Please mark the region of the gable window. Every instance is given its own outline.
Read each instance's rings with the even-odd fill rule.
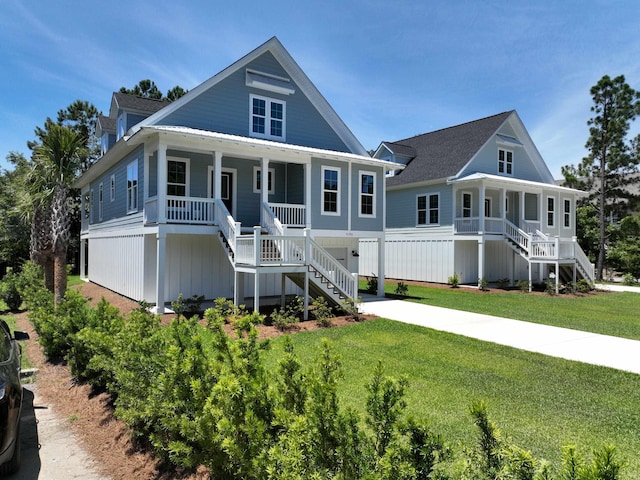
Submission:
[[[110,200],[112,203],[115,199],[115,175],[111,175],[110,182]]]
[[[173,159],[169,159],[167,163],[167,195],[170,196],[182,196],[180,197],[188,196],[188,162],[185,160]]]
[[[260,193],[262,186],[262,173],[260,167],[254,167],[253,170],[254,173],[253,178],[253,193]],[[268,194],[275,194],[275,187],[273,179],[275,178],[275,169],[271,168],[268,169],[267,184]]]
[[[513,175],[513,152],[508,150],[500,149],[498,151],[498,173],[501,173],[509,175]]]
[[[326,167],[322,167],[322,214],[335,215],[339,215],[340,213],[339,191],[340,185],[340,169]]]
[[[99,183],[99,192],[98,196],[99,198],[98,219],[100,221],[102,221],[103,217],[103,183]]]
[[[123,112],[122,114],[118,116],[117,123],[117,140],[118,140],[124,136],[125,132],[125,115]]]
[[[472,197],[471,193],[467,192],[463,192],[462,195],[462,217],[465,218],[470,218],[472,215]]]
[[[136,160],[127,166],[127,212],[130,213],[138,211],[138,165]]]
[[[547,197],[547,226],[552,228],[555,224],[555,198],[553,197]]]
[[[566,228],[571,228],[571,203],[570,199],[564,199],[563,202],[563,226]]]
[[[285,120],[286,112],[286,102],[255,95],[250,95],[250,132],[251,136],[268,139],[281,140],[285,140],[286,126]]]
[[[373,172],[361,172],[360,177],[359,212],[359,216],[366,216],[375,217],[375,197],[374,193],[375,189],[376,174]]]
[[[428,195],[419,195],[417,198],[417,225],[435,225],[439,224],[439,194],[432,194]]]

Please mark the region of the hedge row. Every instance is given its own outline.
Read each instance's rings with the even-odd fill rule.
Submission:
[[[364,419],[337,401],[341,369],[340,360],[327,342],[323,342],[312,365],[304,369],[296,355],[290,338],[285,340],[285,352],[274,371],[267,370],[262,353],[270,344],[258,340],[255,325],[261,321],[261,316],[241,311],[223,299],[216,302],[216,307],[206,311],[204,321],[179,316],[168,326],[161,326],[158,318],[141,309],[125,316],[103,299],[95,309],[79,294],[71,290],[55,309],[51,294],[37,285],[37,269],[28,267],[23,275],[34,277],[22,293],[47,356],[53,361],[66,361],[75,377],[111,394],[117,416],[125,421],[137,438],[150,444],[160,457],[177,466],[189,468],[205,465],[215,479],[561,479],[565,480],[618,479],[622,465],[613,447],[603,447],[588,461],[580,457],[572,446],[565,449],[562,464],[556,468],[503,438],[488,417],[486,404],[476,403],[469,409],[479,432],[477,444],[455,450],[423,421],[405,417],[404,393],[409,381],[387,377],[379,363],[368,385]],[[222,326],[231,321],[236,329],[233,339]]]

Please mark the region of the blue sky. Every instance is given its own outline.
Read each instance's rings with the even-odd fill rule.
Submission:
[[[275,34],[366,148],[375,149],[382,140],[395,140],[516,109],[553,174],[559,178],[561,165],[578,163],[585,154],[591,103],[589,89],[604,75],[624,74],[630,86],[640,90],[640,3],[636,0],[546,0],[406,0],[242,1],[180,0],[85,2],[66,0],[1,0],[0,25],[0,167],[6,168],[5,156],[12,150],[29,155],[26,142],[34,138],[33,129],[77,99],[88,100],[107,113],[112,92],[123,86],[132,87],[141,79],[152,78],[163,92],[177,85],[190,90],[262,43]]]

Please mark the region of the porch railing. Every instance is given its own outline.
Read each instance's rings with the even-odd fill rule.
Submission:
[[[263,227],[265,227],[267,231],[270,235],[285,235],[286,228],[281,222],[274,211],[272,210],[271,205],[266,202],[262,204],[263,220]]]
[[[522,220],[521,222],[522,226],[522,230],[526,231],[525,232],[530,234],[539,231],[540,226],[540,222],[539,221],[529,220]]]
[[[477,233],[481,230],[480,225],[480,217],[459,217],[455,219],[455,233]],[[494,217],[484,217],[484,225],[482,229],[483,233],[496,233],[500,234],[504,233],[504,223],[502,218]]]
[[[505,219],[504,222],[505,228],[505,232],[506,236],[510,239],[527,253],[529,252],[530,242],[530,238],[528,234],[515,225],[509,221]]]
[[[277,203],[269,203],[269,207],[273,210],[275,216],[281,223],[283,225],[287,226],[302,227],[306,226],[306,210],[305,205]]]
[[[356,300],[358,291],[358,281],[357,274],[352,273],[341,264],[323,248],[307,235],[306,237],[310,251],[310,265],[314,268],[348,297],[348,298]]]
[[[175,223],[206,224],[214,224],[214,199],[206,198],[185,197],[175,196],[167,196],[167,202],[166,217],[168,222]]]
[[[595,282],[595,267],[576,240],[575,245],[574,255],[578,265],[583,271],[583,275],[591,282]]]

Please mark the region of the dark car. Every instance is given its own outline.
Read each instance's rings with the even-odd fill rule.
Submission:
[[[23,392],[20,377],[21,356],[22,351],[18,341],[29,339],[28,333],[15,331],[13,337],[5,321],[0,318],[0,474],[4,475],[16,472],[20,464],[20,443],[19,439],[21,406]]]

